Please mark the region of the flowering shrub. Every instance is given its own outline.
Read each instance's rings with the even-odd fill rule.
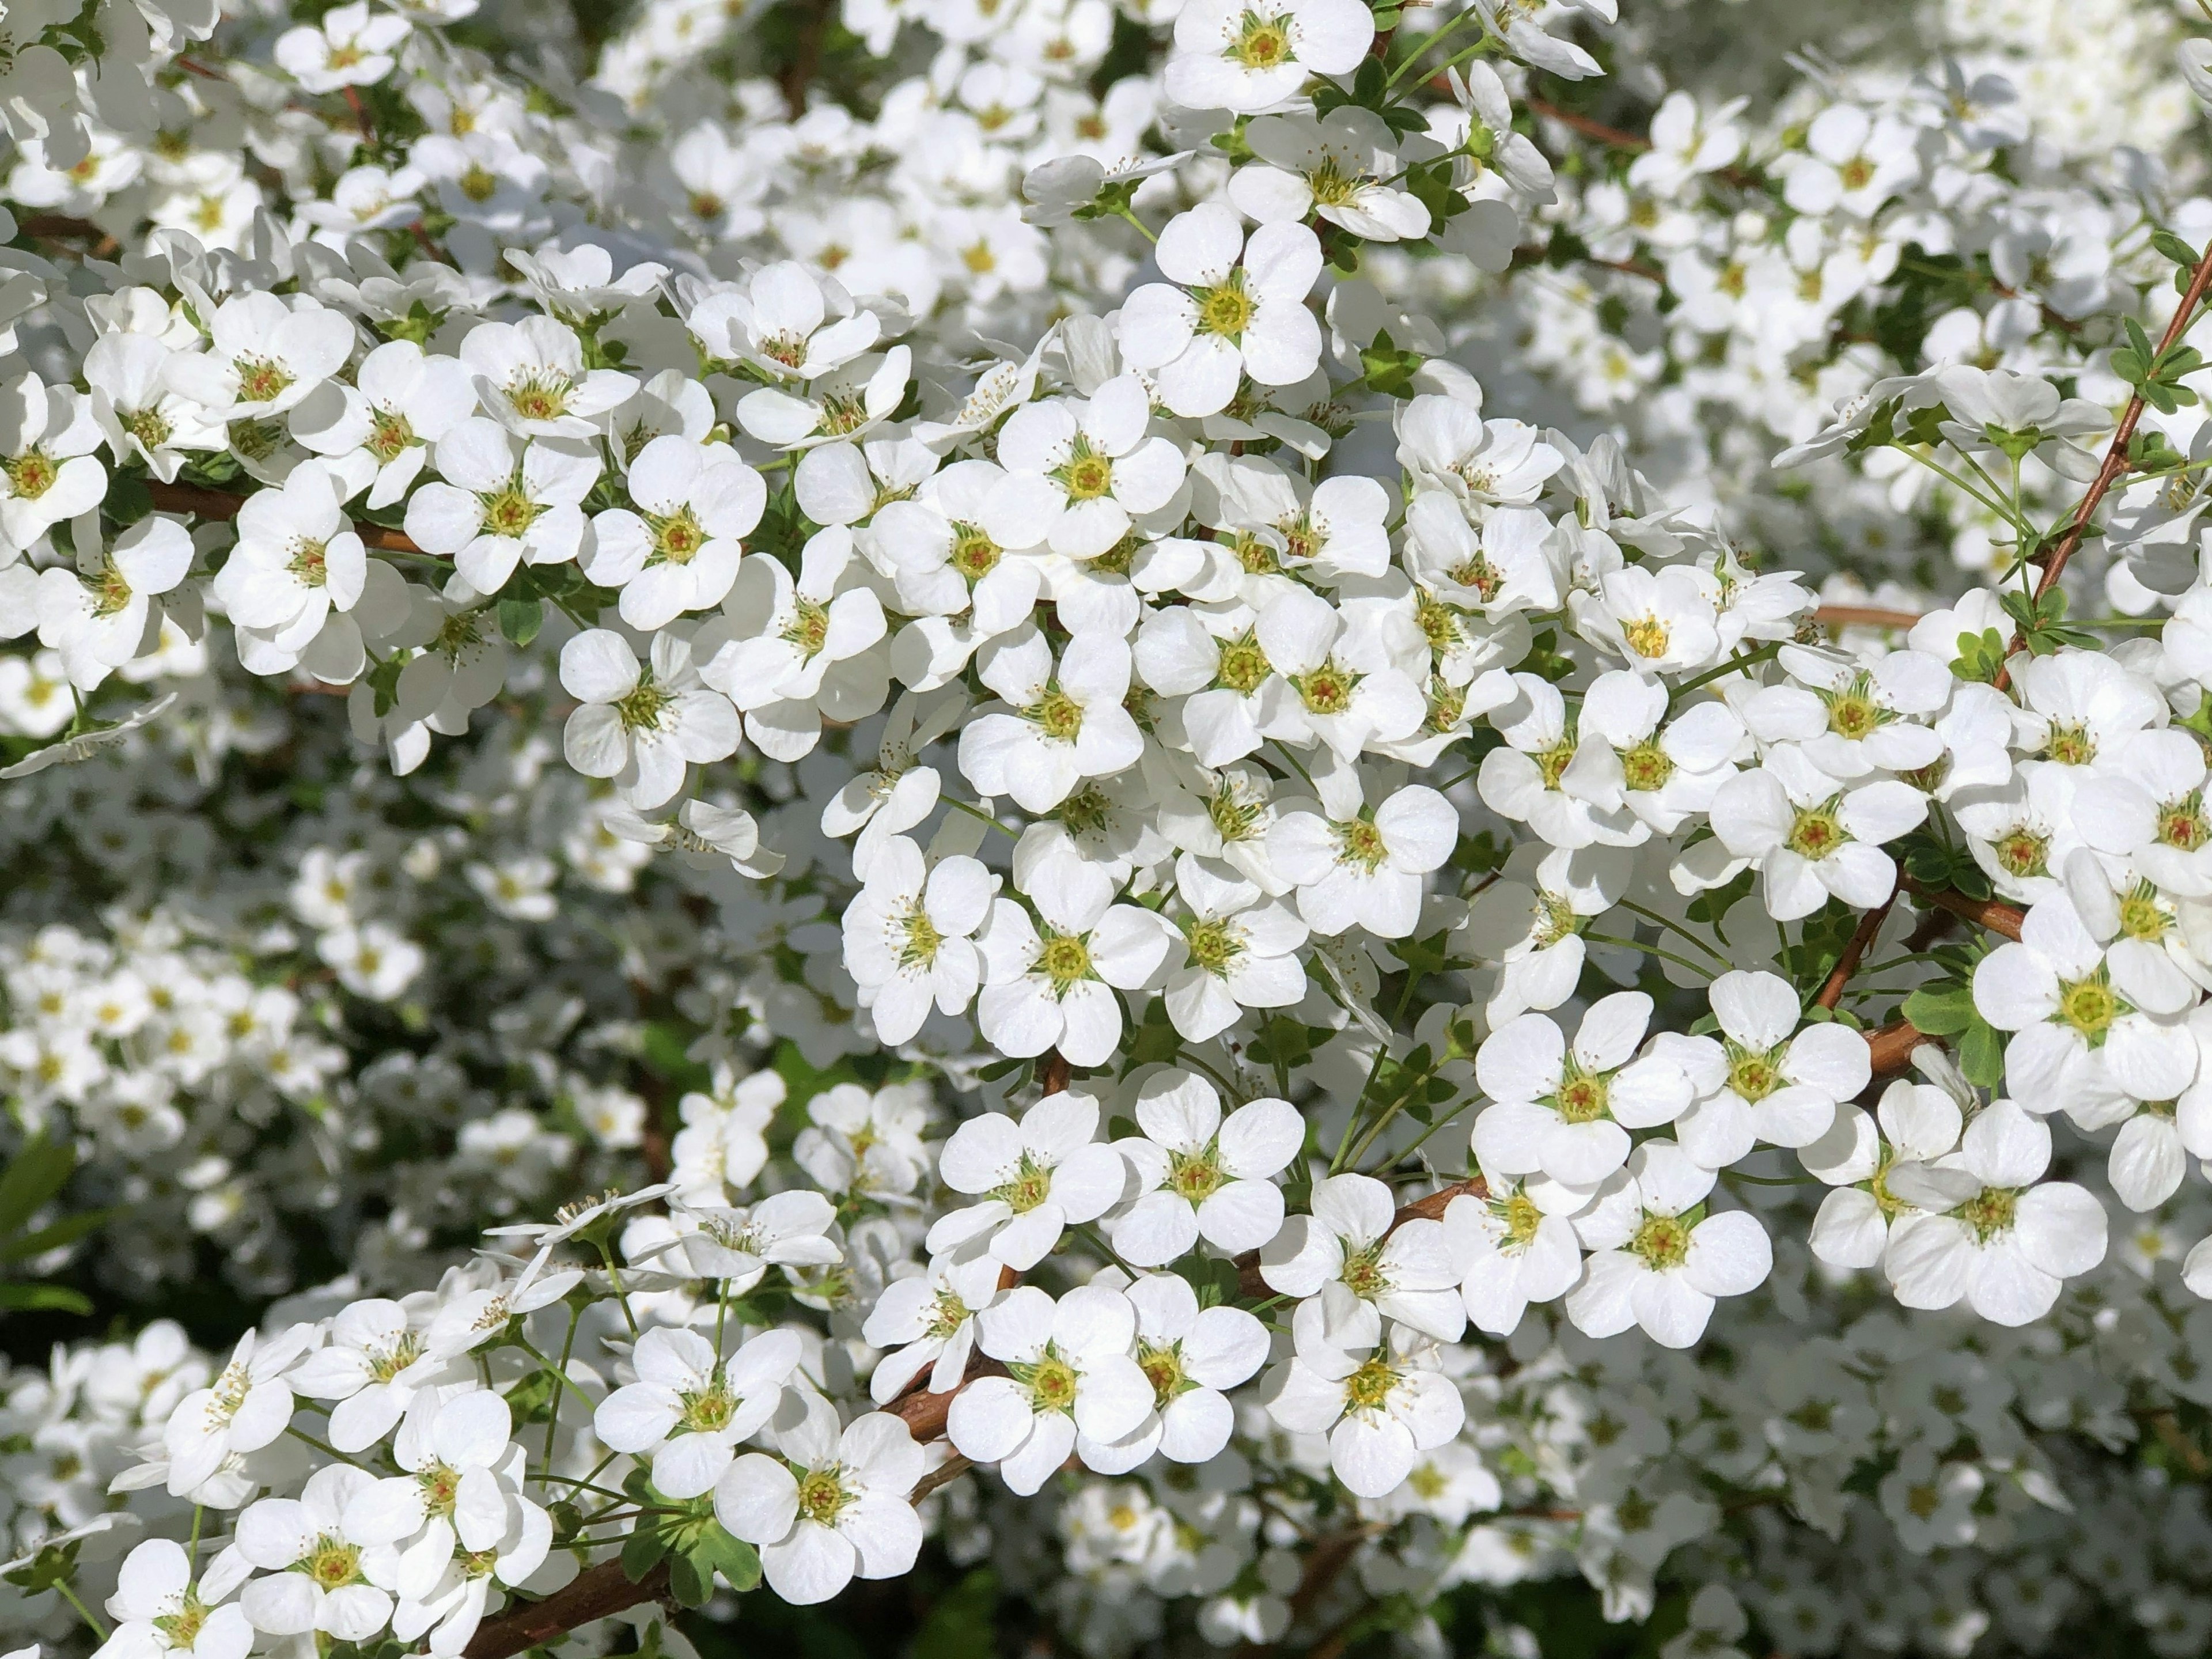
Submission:
[[[0,1097],[2,1637],[102,1658],[690,1654],[750,1639],[854,1640],[800,1609],[912,1577],[930,1653],[1015,1643],[1081,1652],[1588,1648],[1584,1600],[1654,1654],[2201,1650],[2212,1630],[2212,632],[2204,534],[2212,35],[2180,9],[1930,0],[1897,40],[1781,6],[1332,0],[373,0],[218,8],[204,0],[21,0],[0,17]]]

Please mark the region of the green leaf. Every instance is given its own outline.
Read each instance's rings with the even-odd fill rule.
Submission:
[[[27,1139],[0,1176],[0,1236],[14,1233],[27,1224],[33,1214],[60,1190],[75,1167],[74,1148],[66,1142],[50,1141],[42,1132]]]
[[[2150,242],[2155,251],[2178,265],[2192,270],[2198,261],[2200,256],[2190,244],[2171,231],[2160,228],[2151,232]]]
[[[687,1558],[702,1572],[719,1572],[732,1589],[741,1592],[752,1589],[761,1579],[761,1567],[755,1547],[734,1537],[717,1522],[711,1521],[701,1528]]]
[[[1363,58],[1354,74],[1352,90],[1354,101],[1371,110],[1381,111],[1387,99],[1387,74],[1382,60],[1371,55]]]
[[[560,1386],[557,1376],[552,1370],[541,1367],[531,1372],[507,1391],[504,1396],[509,1406],[516,1425],[545,1421],[552,1413]]]
[[[1960,1072],[1977,1087],[1994,1090],[2001,1085],[2003,1074],[2003,1042],[1999,1034],[1985,1022],[1977,1018],[1961,1037],[1958,1047]]]
[[[1916,990],[1905,1000],[1902,1012],[1916,1029],[1932,1036],[1953,1036],[1966,1030],[1977,1019],[1970,991],[1964,984],[1953,983]]]
[[[10,1261],[40,1255],[70,1243],[104,1225],[119,1212],[114,1207],[71,1214],[25,1236],[0,1243],[0,1261]]]
[[[656,1527],[641,1525],[625,1540],[621,1554],[624,1574],[634,1583],[640,1582],[668,1553],[668,1547]]]
[[[61,1285],[0,1282],[0,1309],[18,1311],[58,1311],[77,1315],[89,1314],[94,1307],[89,1299],[74,1289]]]
[[[497,606],[499,626],[502,635],[519,647],[526,647],[538,635],[544,623],[544,604],[537,599],[501,599]]]
[[[72,1581],[82,1540],[73,1540],[64,1545],[42,1547],[28,1564],[5,1575],[5,1581],[31,1594],[38,1594]]]
[[[712,1575],[691,1556],[674,1555],[669,1559],[670,1589],[673,1599],[681,1606],[690,1607],[702,1606],[712,1597],[714,1589]]]

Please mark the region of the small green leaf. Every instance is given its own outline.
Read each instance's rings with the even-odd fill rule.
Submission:
[[[555,1372],[541,1367],[531,1372],[506,1392],[505,1395],[516,1425],[544,1421],[551,1415],[560,1384]]]
[[[1964,984],[1953,983],[1916,990],[1905,999],[1901,1012],[1915,1028],[1929,1036],[1953,1036],[1966,1030],[1978,1019],[1969,990]]]
[[[1993,1027],[1978,1018],[1961,1036],[1959,1046],[1959,1058],[1961,1073],[1977,1087],[1994,1090],[2001,1085],[2003,1074],[2003,1042]]]
[[[634,1583],[641,1582],[667,1553],[667,1547],[658,1530],[651,1526],[641,1525],[624,1540],[621,1554],[624,1574]]]
[[[497,607],[499,626],[502,635],[519,647],[526,647],[538,635],[544,623],[544,604],[538,599],[501,599]]]
[[[702,1606],[711,1598],[714,1588],[711,1572],[702,1566],[693,1557],[674,1554],[669,1559],[670,1588],[672,1597],[681,1606],[690,1607]]]

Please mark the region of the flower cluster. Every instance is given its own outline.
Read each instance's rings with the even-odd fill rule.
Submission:
[[[33,2],[0,19],[0,1309],[114,1319],[0,1376],[6,1632],[106,1655],[688,1650],[757,1591],[805,1608],[939,1557],[1089,1653],[1381,1638],[1427,1651],[1468,1606],[1501,1643],[1522,1580],[1580,1577],[1607,1618],[1683,1617],[1667,1652],[2042,1650],[2105,1606],[2178,1656],[2212,1631],[2200,1562],[2212,1222],[2212,580],[2203,558],[2212,209],[2188,142],[2212,96],[2212,48],[2166,15],[2096,29],[2041,5],[1930,7],[1959,54],[1929,64],[1857,46],[1758,106],[1663,39],[1683,9],[1243,0],[669,0],[553,16],[454,0],[283,9]]]

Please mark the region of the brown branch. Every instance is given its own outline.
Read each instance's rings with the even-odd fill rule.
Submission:
[[[1533,95],[1523,98],[1524,104],[1534,112],[1614,148],[1639,152],[1652,149],[1650,140],[1568,110]]]
[[[909,1495],[909,1503],[917,1504],[937,1490],[949,1484],[974,1467],[972,1460],[956,1453],[935,1470],[926,1475],[915,1486]]]
[[[790,120],[798,121],[806,112],[806,92],[819,67],[824,38],[831,17],[832,7],[829,0],[805,0],[803,20],[799,23],[793,58],[777,78]]]
[[[1823,605],[1814,612],[1814,621],[1822,625],[1834,627],[1870,627],[1903,630],[1909,629],[1922,619],[1919,613],[1875,607],[1847,605]]]
[[[916,1388],[890,1405],[888,1411],[905,1422],[915,1440],[924,1443],[942,1437],[951,1403],[969,1383],[981,1377],[1009,1374],[1001,1364],[979,1352],[972,1356],[961,1383],[943,1393],[931,1393],[924,1388]]]
[[[1072,1073],[1071,1064],[1056,1048],[1046,1051],[1040,1062],[1038,1074],[1042,1092],[1047,1096],[1062,1092],[1068,1087]]]
[[[1877,1077],[1895,1075],[1910,1069],[1913,1052],[1923,1043],[1936,1041],[1915,1028],[1910,1022],[1903,1019],[1866,1034],[1873,1073]]]
[[[568,1584],[540,1601],[524,1605],[480,1626],[465,1650],[464,1659],[508,1659],[580,1626],[647,1602],[665,1599],[669,1589],[669,1568],[664,1560],[635,1583],[628,1577],[618,1557],[591,1566]]]
[[[2084,538],[2093,514],[2112,487],[2130,468],[2127,451],[2146,406],[2142,392],[2139,389],[2127,404],[2098,472],[2075,510],[2066,533],[2045,561],[2033,594],[2039,601],[2053,587]],[[2162,357],[2186,331],[2212,282],[2212,246],[2209,246],[2191,276],[2191,281],[2158,345],[2156,357]],[[2027,635],[2024,629],[2015,635],[2008,653],[2008,657],[2026,647]],[[2008,672],[2002,668],[1995,682],[2002,690],[2008,684]],[[2146,374],[2154,368],[2154,363],[2145,366]]]
[[[194,486],[148,480],[148,485],[155,506],[158,510],[226,520],[237,517],[246,498],[243,495]],[[401,532],[363,520],[355,520],[351,526],[368,548],[433,557]]]
[[[1893,888],[1891,896],[1878,907],[1866,913],[1838,960],[1837,964],[1815,1000],[1819,1006],[1832,1011],[1838,1006],[1844,989],[1896,902],[1900,888]]]
[[[1977,900],[1949,889],[1929,889],[1905,877],[1900,884],[1917,900],[1951,913],[2014,941],[2021,939],[2025,914],[2020,908],[1996,899]]]
[[[363,141],[373,145],[375,142],[375,132],[373,119],[356,88],[350,84],[343,88],[344,99],[354,116]]]
[[[1479,1176],[1449,1185],[1397,1209],[1387,1234],[1414,1219],[1440,1219],[1453,1199],[1464,1194],[1485,1199],[1489,1194],[1486,1181]],[[1238,1273],[1240,1294],[1263,1298],[1276,1294],[1261,1276],[1259,1252],[1247,1251],[1232,1259]]]
[[[1614,148],[1633,152],[1646,152],[1653,148],[1650,140],[1565,109],[1549,101],[1530,95],[1522,100],[1534,113],[1552,119],[1573,131]],[[1715,176],[1739,187],[1757,185],[1756,175],[1741,167],[1730,167],[1716,170]]]

